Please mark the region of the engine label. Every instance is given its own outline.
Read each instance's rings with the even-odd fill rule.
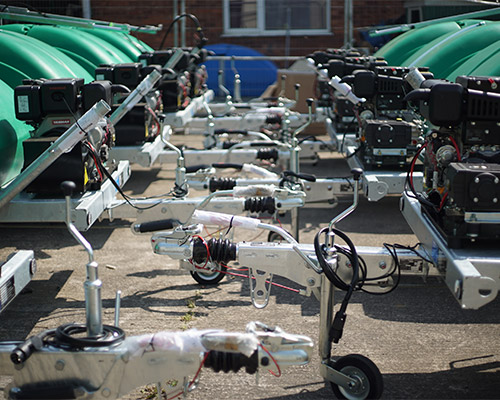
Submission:
[[[72,122],[68,119],[56,119],[52,120],[52,125],[68,125]]]
[[[30,109],[29,106],[29,97],[26,95],[19,95],[21,96],[17,96],[18,108],[18,112],[21,113],[29,113]]]

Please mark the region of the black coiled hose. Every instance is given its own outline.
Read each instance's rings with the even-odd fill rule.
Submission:
[[[249,198],[245,200],[244,209],[245,211],[256,212],[267,212],[272,214],[276,211],[275,200],[273,197],[252,197],[254,198]]]
[[[107,325],[103,325],[103,333],[96,337],[83,337],[78,335],[86,333],[87,329],[86,325],[82,324],[76,324],[67,324],[59,326],[55,331],[55,337],[51,342],[54,346],[54,343],[73,348],[96,347],[106,347],[118,344],[125,339],[125,332],[119,327]]]
[[[220,239],[215,239],[213,238],[206,242],[201,238],[196,237],[194,241],[193,248],[193,260],[199,264],[204,263],[210,254],[211,260],[220,263],[226,264],[230,261],[236,260],[236,252],[237,248],[236,244],[232,243],[228,240]],[[209,254],[206,253],[208,249]]]
[[[219,178],[211,178],[209,182],[209,191],[212,193],[217,191],[218,190],[229,190],[233,189],[236,185],[237,184],[236,179],[231,178],[227,177],[223,177]]]
[[[26,361],[34,352],[42,349],[45,345],[49,345],[68,350],[76,350],[88,347],[106,347],[116,345],[125,339],[125,332],[118,327],[105,325],[103,327],[103,333],[97,337],[85,337],[80,335],[86,333],[87,329],[86,325],[82,324],[64,324],[55,329],[48,330],[32,337],[17,346],[10,354],[11,361],[15,364],[19,364]]]
[[[204,367],[210,368],[216,372],[222,371],[226,373],[239,371],[244,366],[246,373],[253,374],[258,370],[258,352],[256,351],[249,357],[239,353],[232,353],[217,351],[212,351],[208,354],[204,363]]]
[[[279,151],[275,148],[260,148],[257,153],[256,159],[259,160],[264,160],[277,161],[279,157]]]
[[[228,150],[229,149],[234,146],[240,144],[238,143],[242,143],[241,142],[237,140],[228,140],[224,142],[223,141],[222,148]]]

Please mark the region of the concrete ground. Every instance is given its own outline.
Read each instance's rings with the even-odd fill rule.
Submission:
[[[332,349],[335,356],[357,353],[365,355],[377,364],[384,377],[384,399],[500,399],[500,300],[495,301],[476,311],[461,310],[446,286],[437,277],[430,277],[425,284],[421,278],[405,277],[396,291],[384,296],[372,296],[362,293],[355,293],[348,308],[348,317],[342,341]],[[122,290],[121,326],[130,335],[162,330],[221,328],[228,330],[243,330],[248,321],[257,320],[282,327],[287,332],[309,335],[317,343],[319,303],[315,298],[302,297],[291,291],[274,287],[269,305],[261,311],[251,306],[247,279],[236,277],[226,278],[216,287],[201,287],[171,259],[152,253],[148,235],[134,236],[130,230],[130,221],[102,221],[84,234],[94,248],[104,286],[102,292],[105,323],[112,323],[115,291]],[[87,256],[62,225],[45,226],[4,226],[0,228],[0,260],[15,249],[34,249],[38,263],[38,272],[23,294],[17,297],[0,316],[0,340],[22,339],[46,329],[68,322],[84,322],[84,305],[83,286]],[[199,388],[189,395],[189,399],[321,399],[334,398],[329,384],[325,384],[319,373],[319,359],[315,348],[314,357],[308,366],[286,368],[279,379],[264,371],[260,372],[258,386],[254,377],[240,372],[236,374],[216,374],[204,369]],[[338,226],[358,245],[381,245],[385,242],[409,245],[417,242],[398,209],[398,196],[392,196],[372,204],[363,199],[358,209]],[[148,169],[134,167],[132,177],[124,189],[132,196],[148,195],[168,192],[173,183],[171,167]],[[315,233],[349,204],[341,203],[335,208],[301,209],[300,239],[301,243],[312,243]],[[348,171],[343,160],[326,153],[316,166],[304,165],[303,172],[314,172],[321,176],[345,176]],[[144,399],[151,390],[137,390],[126,399]],[[293,283],[276,277],[276,281],[293,287]],[[195,138],[176,137],[176,143]],[[0,382],[2,386],[8,381],[5,377]],[[264,234],[255,240],[265,240]],[[194,301],[195,308],[187,307]]]

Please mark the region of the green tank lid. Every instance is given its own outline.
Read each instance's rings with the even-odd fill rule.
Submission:
[[[90,74],[76,62],[57,49],[45,43],[34,38],[17,33],[0,29],[0,70],[2,73],[1,79],[12,88],[21,84],[20,77],[36,79],[41,78],[51,79],[56,78],[83,78],[86,83],[93,81],[94,77]]]
[[[0,80],[0,154],[3,154],[0,158],[0,187],[8,182],[21,172],[23,165],[23,151],[22,142],[29,137],[29,126],[22,122],[16,119],[14,105],[14,90],[8,85]]]
[[[480,51],[500,39],[500,23],[479,21],[475,24],[465,27],[459,31],[447,35],[437,39],[422,48],[410,58],[404,61],[405,65],[409,67],[416,67],[425,66],[430,68],[436,78],[446,79],[456,69]]]
[[[388,65],[399,66],[406,66],[405,61],[430,43],[441,38],[445,37],[450,34],[461,30],[461,29],[477,22],[473,20],[467,20],[456,22],[444,22],[408,31],[396,37],[383,46],[380,50],[375,53],[376,56],[384,57],[387,61]]]
[[[139,55],[145,52],[151,52],[155,50],[144,42],[131,35],[124,32],[121,32],[103,29],[84,29],[80,29],[105,41],[119,49],[135,62],[137,62]]]
[[[100,38],[90,34],[85,31],[66,27],[56,26],[34,25],[11,24],[3,26],[5,29],[26,35],[37,39],[56,48],[71,58],[77,63],[81,65],[88,73],[94,76],[96,68],[101,64],[106,64],[129,63],[135,61],[122,51],[111,44]]]

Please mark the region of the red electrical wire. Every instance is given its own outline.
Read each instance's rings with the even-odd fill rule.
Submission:
[[[203,366],[210,352],[206,352],[208,353],[205,353],[204,357],[193,379],[192,380],[188,385],[187,389],[189,390],[196,380],[201,371],[201,369]],[[172,397],[171,397],[166,400],[172,400],[184,394],[184,391],[182,391]]]
[[[461,161],[461,156],[459,148],[457,143],[453,137],[451,136],[449,136],[449,138],[455,148],[455,149],[457,153],[457,157],[458,161]]]
[[[261,344],[260,343],[261,348],[265,351],[272,360],[274,363],[276,367],[278,372],[276,373],[270,370],[268,370],[272,375],[276,377],[280,377],[281,375],[281,370],[277,362],[270,352]]]
[[[99,175],[101,183],[103,180],[103,176],[98,163],[96,156],[95,157],[96,150],[95,150],[90,142],[85,142],[87,146],[91,149],[90,154],[92,158],[94,161],[97,171]]]
[[[427,145],[428,143],[426,142],[423,146],[418,149],[413,159],[410,167],[410,171],[409,175],[410,185],[413,192],[414,192],[413,177],[414,168],[419,155]]]
[[[444,205],[449,192],[446,192],[443,196],[440,203],[439,210],[437,211],[441,211]]]

